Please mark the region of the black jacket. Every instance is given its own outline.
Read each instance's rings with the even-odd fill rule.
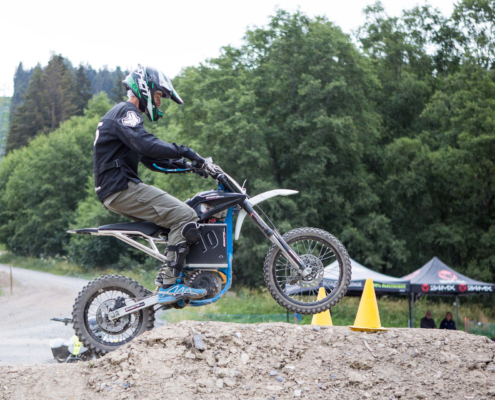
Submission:
[[[445,319],[441,321],[440,328],[441,329],[456,330],[456,326],[454,321],[452,319],[449,321],[448,321]]]
[[[140,111],[130,102],[123,102],[114,106],[102,119],[98,125],[94,146],[94,165],[95,191],[100,201],[102,201],[111,194],[119,192],[128,188],[128,181],[131,180],[137,183],[141,182],[138,176],[138,165],[141,160],[148,168],[152,167],[153,161],[178,159],[190,149],[185,146],[179,146],[174,143],[170,144],[160,140],[153,134],[148,132],[143,125],[143,117]]]
[[[423,317],[420,321],[420,326],[421,328],[432,329],[436,328],[436,325],[433,319],[431,318],[429,319],[425,317]]]

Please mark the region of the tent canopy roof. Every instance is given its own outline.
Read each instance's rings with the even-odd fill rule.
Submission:
[[[435,256],[421,268],[402,278],[410,283],[411,291],[415,293],[442,295],[465,295],[481,293],[491,293],[495,292],[495,285],[478,281],[465,276],[457,272],[445,264]]]
[[[375,282],[383,282],[388,283],[403,282],[405,279],[397,278],[379,273],[368,268],[360,264],[351,258],[350,258],[352,270],[352,276],[351,281],[355,281],[362,280],[371,279]],[[337,260],[325,268],[324,279],[336,279],[335,272],[338,268],[338,262]]]
[[[435,257],[427,263],[424,266],[408,275],[403,277],[402,280],[407,280],[412,284],[427,284],[431,285],[438,284],[458,284],[481,285],[486,285],[486,283],[475,280],[465,276],[457,272],[436,257]]]

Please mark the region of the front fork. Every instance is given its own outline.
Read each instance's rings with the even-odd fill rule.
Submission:
[[[271,242],[277,246],[295,269],[304,277],[310,274],[312,270],[308,267],[306,267],[304,263],[285,241],[278,232],[273,231],[261,218],[257,212],[253,208],[247,200],[243,202],[242,207],[247,213],[251,219]]]

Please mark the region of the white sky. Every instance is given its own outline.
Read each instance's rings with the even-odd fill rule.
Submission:
[[[325,15],[349,34],[364,22],[363,9],[375,0],[214,0],[172,1],[86,0],[80,1],[62,0],[25,0],[20,1],[4,1],[0,9],[0,37],[2,50],[0,58],[0,96],[12,94],[13,76],[18,63],[22,61],[25,67],[32,67],[39,63],[46,65],[52,52],[68,57],[75,66],[82,62],[87,63],[97,69],[105,65],[112,69],[118,66],[132,68],[138,63],[155,66],[173,78],[184,67],[198,64],[205,59],[217,56],[221,47],[228,44],[239,45],[247,27],[266,25],[277,6],[293,12],[299,8],[309,16]],[[398,16],[403,8],[409,9],[418,4],[424,4],[424,0],[416,1],[381,0],[387,12],[390,16]],[[429,0],[430,4],[440,9],[444,15],[450,15],[453,9],[454,0]]]

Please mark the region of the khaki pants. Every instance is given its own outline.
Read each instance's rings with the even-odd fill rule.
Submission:
[[[199,221],[195,211],[183,202],[170,195],[158,188],[141,183],[137,184],[129,180],[127,189],[109,196],[103,201],[104,206],[109,210],[131,219],[136,222],[146,221],[150,221],[160,226],[170,229],[169,238],[169,245],[174,245],[185,240],[181,233],[182,229],[187,223]],[[164,272],[164,284],[172,284],[177,281],[173,274],[173,269],[167,268]]]

